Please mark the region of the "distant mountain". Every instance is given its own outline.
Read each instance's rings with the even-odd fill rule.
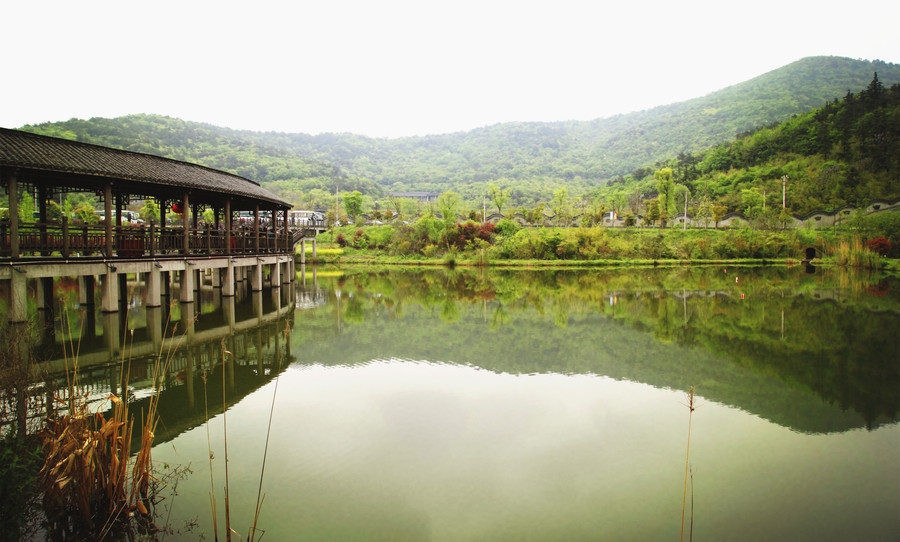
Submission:
[[[737,211],[770,226],[778,225],[783,205],[787,212],[803,217],[817,210],[834,211],[847,206],[863,207],[874,200],[895,200],[900,193],[900,83],[887,86],[874,74],[866,88],[779,123],[741,134],[729,142],[710,147],[696,154],[687,152],[617,178],[594,191],[589,199],[593,202],[603,202],[619,211],[626,208],[635,215],[647,210],[649,200],[656,200],[661,190],[668,193],[667,186],[660,180],[671,177],[675,190],[687,190],[693,202],[689,214],[711,217],[715,206],[721,213]],[[666,200],[666,213],[670,219],[676,212],[666,196],[658,201]]]
[[[696,99],[639,112],[589,121],[506,123],[450,134],[392,139],[377,139],[351,134],[325,134],[317,135],[240,131],[160,117],[142,115],[108,119],[75,120],[24,127],[30,130],[183,159],[234,172],[260,181],[287,199],[298,202],[313,188],[327,194],[339,183],[341,191],[356,189],[376,196],[385,191],[454,190],[470,201],[479,200],[491,181],[511,190],[513,206],[549,200],[557,187],[567,187],[570,194],[584,193],[606,184],[609,180],[685,152],[697,152],[751,130],[780,122],[867,86],[876,71],[885,86],[900,82],[900,64],[833,57],[810,57],[755,78]]]
[[[590,121],[507,123],[451,134],[393,139],[375,139],[349,134],[328,134],[318,135],[240,132],[236,135],[333,164],[391,190],[456,190],[471,199],[478,199],[489,181],[512,188],[514,202],[523,203],[549,199],[555,187],[566,186],[575,194],[600,185],[612,178],[685,152],[696,152],[756,128],[777,123],[820,106],[847,93],[863,90],[876,72],[886,86],[900,81],[900,64],[835,57],[810,57],[706,96],[644,111]]]

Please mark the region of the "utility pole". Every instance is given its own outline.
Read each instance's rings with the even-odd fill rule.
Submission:
[[[685,204],[684,208],[683,227],[683,231],[686,231],[687,217],[687,210],[688,196],[688,192],[686,189],[685,194]]]
[[[486,195],[483,194],[483,221],[481,222],[485,223],[486,221]]]
[[[783,209],[787,208],[786,207],[786,184],[788,177],[787,175],[783,175],[782,179],[783,185]]]

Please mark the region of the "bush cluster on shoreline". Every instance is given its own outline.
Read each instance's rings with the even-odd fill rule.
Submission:
[[[338,244],[349,255],[404,259],[437,259],[497,264],[507,261],[534,261],[561,262],[667,260],[709,261],[751,259],[756,260],[804,260],[808,249],[814,249],[816,256],[834,257],[844,263],[865,261],[868,267],[883,257],[897,257],[896,251],[900,250],[900,232],[892,227],[850,231],[825,229],[762,230],[748,228],[719,230],[703,229],[575,228],[524,228],[509,220],[501,220],[498,224],[467,222],[447,222],[427,214],[411,225],[347,226],[336,228],[319,236],[319,242]],[[865,258],[849,255],[849,250],[872,255]]]

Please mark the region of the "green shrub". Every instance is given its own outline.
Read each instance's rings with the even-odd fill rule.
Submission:
[[[495,230],[497,234],[505,236],[512,236],[521,229],[519,225],[514,221],[507,218],[502,218],[504,219],[499,220],[496,226]]]

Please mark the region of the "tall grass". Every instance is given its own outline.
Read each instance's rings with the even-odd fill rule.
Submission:
[[[226,378],[228,357],[232,356],[233,362],[233,353],[226,348],[225,340],[223,338],[221,346],[222,396],[222,410],[225,484],[224,491],[225,541],[230,542],[233,534],[239,534],[231,527],[230,492],[228,461],[228,444]],[[265,469],[278,386],[279,377],[276,375],[269,416],[261,467],[257,497],[252,523],[248,530],[246,539],[251,542],[255,541],[257,533],[265,533],[258,526],[261,512],[265,497],[263,490],[263,485]],[[215,541],[219,541],[217,510],[215,492],[215,481],[213,471],[213,457],[212,446],[209,428],[209,419],[206,387],[207,379],[205,373],[202,378],[204,385],[204,400],[206,412],[207,439],[210,475],[210,502]],[[289,338],[290,327],[286,326],[284,333]]]
[[[130,375],[130,357],[126,355],[127,348],[123,348],[120,369],[124,377],[121,394],[109,394],[112,412],[109,418],[100,411],[91,412],[86,394],[78,394],[78,348],[71,343],[64,350],[67,381],[66,398],[57,400],[65,405],[65,414],[50,417],[43,432],[45,459],[39,482],[50,533],[57,538],[79,538],[133,537],[135,533],[152,534],[159,530],[152,520],[156,493],[151,456],[151,450],[159,417],[157,411],[161,389],[174,352],[171,341],[166,341],[169,345],[169,352],[160,351],[153,367],[154,392],[138,429],[140,433],[140,444],[136,451],[132,449],[132,436],[135,429],[135,419],[129,408],[127,385]],[[68,312],[63,306],[62,315],[68,327],[69,321]]]
[[[836,265],[851,267],[855,267],[871,269],[880,269],[882,265],[881,257],[878,253],[870,251],[864,242],[858,236],[851,239],[845,238],[840,239],[836,244],[834,248],[834,257]]]
[[[692,538],[693,516],[693,476],[689,466],[691,429],[692,415],[695,409],[695,404],[694,389],[692,385],[689,391],[688,398],[689,418],[687,444],[685,467],[685,472],[683,496],[683,504],[681,522],[681,535],[680,540],[683,541],[686,504],[687,498],[688,479],[690,475],[692,497],[691,502],[692,503],[690,521],[691,540]]]

